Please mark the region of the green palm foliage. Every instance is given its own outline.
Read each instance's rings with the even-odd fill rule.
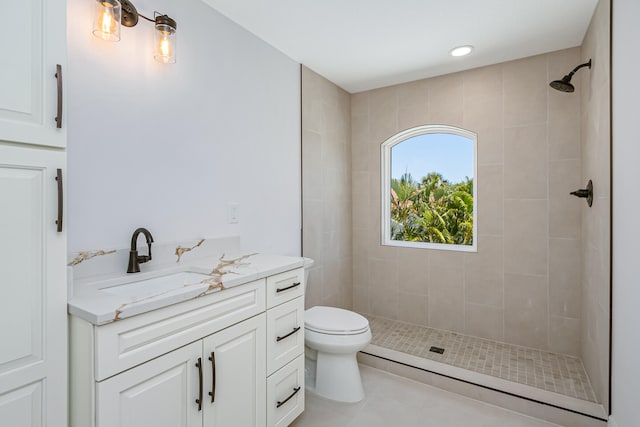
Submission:
[[[443,178],[441,174],[432,171],[419,181],[414,181],[411,175],[407,173],[403,174],[399,179],[391,179],[391,238],[395,240],[467,245],[473,245],[473,180],[467,177],[464,181],[452,184]]]

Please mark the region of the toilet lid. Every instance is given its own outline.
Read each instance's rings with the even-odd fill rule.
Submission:
[[[350,311],[338,308],[321,306],[315,306],[305,311],[305,328],[317,332],[337,335],[342,334],[347,335],[365,332],[369,328],[368,320],[360,314]]]

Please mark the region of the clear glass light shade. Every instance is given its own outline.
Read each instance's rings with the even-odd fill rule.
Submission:
[[[113,41],[115,42],[120,40],[121,14],[121,3],[117,0],[96,0],[94,8],[94,18],[93,33],[95,36],[108,41]]]
[[[176,62],[176,31],[175,27],[156,21],[154,38],[155,46],[154,58],[158,61],[164,63],[170,63],[172,64]]]

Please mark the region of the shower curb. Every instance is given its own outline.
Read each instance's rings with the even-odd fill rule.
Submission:
[[[357,355],[359,363],[379,369],[416,381],[522,414],[568,427],[605,427],[607,423],[607,416],[603,406],[596,403],[584,401],[571,397],[479,373],[374,345],[370,345]]]

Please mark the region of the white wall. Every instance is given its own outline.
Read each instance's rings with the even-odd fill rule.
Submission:
[[[634,427],[640,425],[640,410],[637,403],[640,392],[640,364],[637,357],[640,352],[640,277],[638,273],[640,230],[638,223],[638,213],[640,209],[637,178],[640,155],[640,139],[638,135],[638,120],[640,116],[640,61],[636,52],[640,31],[636,21],[640,14],[640,3],[636,0],[614,0],[612,4],[613,16],[612,82],[613,134],[613,322],[612,417],[615,421],[610,424],[620,427]]]
[[[240,234],[243,247],[271,253],[298,255],[300,251],[300,108],[299,65],[281,53],[222,16],[199,0],[135,0],[135,5],[141,14],[152,17],[154,9],[168,14],[177,21],[177,65],[165,65],[152,60],[153,24],[142,20],[133,28],[123,28],[120,43],[107,43],[91,35],[93,0],[68,0],[69,68],[66,73],[69,115],[68,160],[69,251],[128,246],[133,229],[146,226],[158,241],[166,241]],[[240,202],[240,222],[236,225],[227,224],[227,205],[231,202]]]

